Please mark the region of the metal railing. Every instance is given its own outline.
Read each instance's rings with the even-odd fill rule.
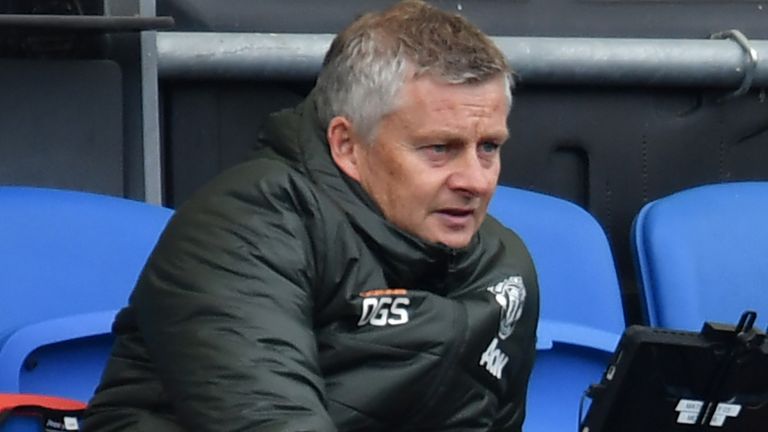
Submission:
[[[768,40],[748,41],[737,31],[717,35],[720,39],[646,39],[590,38],[502,37],[493,38],[505,54],[524,85],[542,85],[687,86],[740,87],[748,80],[751,86],[766,86],[768,82],[768,64],[761,63],[759,59],[768,57]],[[201,33],[179,32],[158,32],[157,37],[159,74],[161,78],[188,79],[312,80],[319,71],[323,56],[333,38],[332,34]],[[741,37],[746,45],[740,43],[737,37]]]

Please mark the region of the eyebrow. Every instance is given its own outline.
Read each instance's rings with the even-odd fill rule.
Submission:
[[[457,141],[465,142],[465,136],[449,128],[443,129],[435,129],[420,131],[415,134],[416,139],[421,142],[425,142],[437,140],[442,142]],[[491,132],[484,134],[480,137],[482,141],[489,140],[499,141],[499,143],[505,142],[510,136],[507,128],[489,131]]]

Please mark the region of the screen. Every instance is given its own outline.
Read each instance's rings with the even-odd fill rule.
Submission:
[[[768,430],[768,344],[765,333],[752,327],[756,314],[748,311],[736,326],[705,322],[701,332],[674,331],[634,325],[626,330],[599,384],[591,386],[587,393],[593,401],[581,423],[580,432],[693,432],[697,431],[748,432]]]

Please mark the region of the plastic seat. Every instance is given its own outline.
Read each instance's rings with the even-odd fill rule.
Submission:
[[[4,305],[0,319],[0,392],[45,394],[87,401],[95,389],[113,341],[110,332],[115,313],[127,303],[129,294],[148,256],[172,213],[169,209],[120,198],[81,192],[21,187],[0,187],[0,304]]]
[[[625,327],[622,300],[613,258],[604,232],[592,215],[573,203],[551,196],[499,185],[488,212],[503,224],[516,232],[525,242],[532,256],[539,278],[541,306],[540,322],[537,331],[537,358],[529,385],[527,414],[524,428],[525,432],[556,432],[577,430],[579,407],[582,395],[590,384],[598,382]]]
[[[699,331],[704,321],[735,323],[743,311],[749,309],[758,312],[756,325],[763,328],[768,320],[768,203],[768,182],[738,182],[702,186],[682,191],[646,204],[637,215],[632,230],[633,250],[650,326]]]

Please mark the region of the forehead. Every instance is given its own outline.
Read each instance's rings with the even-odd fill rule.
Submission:
[[[422,76],[405,82],[400,92],[396,110],[392,113],[399,122],[410,129],[422,129],[439,124],[443,127],[453,127],[460,128],[468,123],[481,123],[486,129],[503,129],[503,131],[493,130],[494,133],[506,131],[506,120],[509,110],[509,102],[505,78],[501,76],[478,83],[469,83],[453,84],[428,76]]]

